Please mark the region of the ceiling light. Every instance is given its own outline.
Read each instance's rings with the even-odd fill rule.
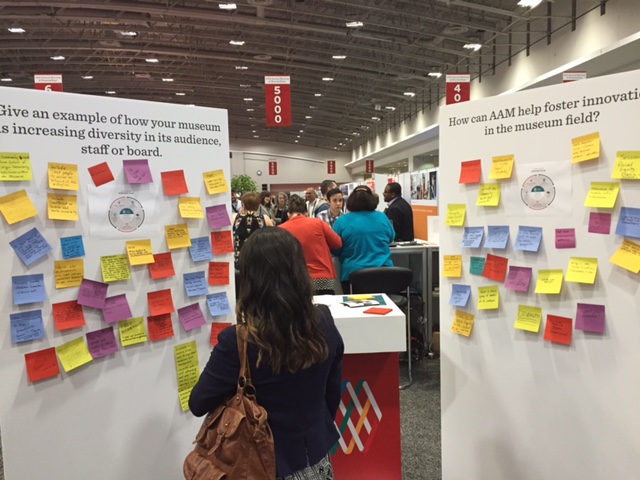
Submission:
[[[363,23],[359,21],[354,21],[352,22],[346,22],[346,26],[350,28],[355,28],[364,26],[363,25]]]
[[[255,110],[252,108],[247,108],[246,111],[248,112],[252,112]]]
[[[116,91],[115,91],[109,90],[111,91],[107,91],[104,93],[111,95],[117,94],[116,93]]]
[[[325,81],[332,81],[335,79],[331,77],[323,77],[322,80]]]
[[[219,8],[223,10],[233,10],[237,9],[237,5],[234,3],[225,3],[227,4],[222,3],[224,4],[219,4]]]
[[[404,95],[409,97],[413,97],[417,94],[414,92],[408,91],[403,93]]]
[[[370,118],[373,120],[379,121],[380,119],[380,117],[379,117],[374,116]]]
[[[468,43],[463,46],[463,48],[467,49],[471,49],[475,51],[478,51],[482,46],[481,44],[475,43]]]
[[[257,133],[257,131],[256,130],[252,130],[252,133]]]
[[[296,138],[301,138],[301,136],[299,135],[297,135]]]
[[[385,109],[393,111],[397,108],[393,106],[386,106]]]
[[[309,106],[310,109],[317,109],[317,107],[315,106]]]
[[[180,96],[184,96],[187,94],[183,92],[176,92],[175,95]]]
[[[240,84],[239,86],[242,88],[249,88],[252,86],[249,84]]]
[[[57,61],[64,60],[65,58],[65,57],[60,55],[56,55],[56,56],[49,57],[53,60]]]
[[[428,76],[436,78],[440,78],[442,75],[442,73],[438,72],[432,72],[428,73]]]
[[[246,70],[249,68],[245,66],[235,66],[235,69],[238,70]]]
[[[162,81],[165,82],[172,82],[175,80],[172,78],[162,78]]]
[[[320,97],[323,95],[320,93],[315,93],[314,96],[316,97]]]
[[[303,130],[299,130],[300,133],[303,133],[305,131]]]
[[[245,41],[232,40],[228,42],[230,43],[229,44],[237,46],[241,46],[245,44]]]
[[[248,97],[246,98],[242,99],[245,101],[253,101],[253,98]]]
[[[188,105],[184,105],[187,106],[192,107],[196,105],[194,104],[186,104]]]
[[[298,140],[294,140],[295,143],[298,143]]]
[[[157,63],[160,61],[156,58],[147,58],[144,60],[148,63]]]
[[[120,31],[118,32],[121,36],[130,37],[135,37],[139,34],[137,32],[133,31]]]
[[[12,82],[12,79],[8,77],[2,77],[4,78],[0,78],[0,81],[3,82]]]
[[[310,119],[313,117],[311,116],[305,116],[305,119]]]
[[[519,0],[518,5],[523,7],[534,8],[538,6],[542,1],[543,0]]]
[[[253,138],[259,138],[259,135],[254,135]]]
[[[24,33],[26,32],[25,29],[18,27],[14,27],[6,29],[11,33]]]
[[[342,60],[347,58],[346,55],[333,55],[332,58],[335,59]]]
[[[94,78],[92,75],[84,75],[80,78],[87,80],[90,80]]]

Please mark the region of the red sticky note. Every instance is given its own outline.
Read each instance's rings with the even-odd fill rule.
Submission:
[[[363,313],[380,315],[384,315],[392,311],[392,309],[388,308],[374,307],[372,307],[368,309],[363,311]]]
[[[461,166],[459,182],[460,184],[464,184],[479,183],[481,180],[481,160],[473,160],[469,161],[461,162]]]
[[[55,347],[31,353],[25,354],[25,361],[29,380],[33,383],[38,381],[57,376],[60,372]]]
[[[161,172],[161,177],[164,188],[165,194],[168,196],[173,196],[178,195],[185,194],[189,192],[186,182],[183,170],[177,170],[175,171]]]
[[[114,181],[114,177],[107,162],[103,162],[103,163],[87,168],[93,180],[96,187],[100,186],[109,182]]]
[[[226,231],[211,232],[211,241],[214,254],[217,255],[227,253],[234,253],[234,248],[231,235],[231,231],[228,230]]]
[[[611,217],[611,213],[604,213],[590,212],[588,228],[588,233],[595,233],[608,235],[610,233]]]
[[[82,306],[78,304],[76,300],[53,304],[52,306],[54,322],[58,331],[68,330],[69,329],[83,327],[85,324],[85,320]]]
[[[485,265],[483,271],[482,276],[492,279],[499,282],[504,282],[507,270],[508,262],[507,258],[494,255],[490,254],[487,254]]]
[[[152,316],[156,316],[165,314],[169,314],[175,311],[170,288],[163,290],[147,293],[149,308]]]
[[[571,248],[576,248],[576,243],[575,228],[567,228],[565,229],[555,229],[555,245],[556,249]]]
[[[212,347],[216,346],[218,342],[218,336],[223,330],[232,325],[231,323],[212,323],[211,326],[211,338],[210,342]]]
[[[155,262],[148,265],[149,271],[151,276],[154,280],[171,277],[175,275],[174,265],[173,264],[171,252],[165,252],[167,253],[155,254],[153,255]]]
[[[548,341],[566,345],[570,345],[572,336],[572,319],[570,318],[557,316],[548,314],[547,316],[547,320],[545,328],[544,339]]]
[[[229,285],[229,262],[209,262],[208,281],[209,285]]]
[[[155,316],[150,316],[147,318],[148,322],[148,331],[151,342],[155,342],[164,339],[170,338],[174,336],[174,333],[171,316],[169,313]]]

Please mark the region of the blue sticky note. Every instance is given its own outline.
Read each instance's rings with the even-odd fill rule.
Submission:
[[[484,235],[484,227],[465,227],[463,236],[461,244],[461,247],[466,248],[479,248],[482,242]]]
[[[469,300],[471,293],[471,288],[469,285],[453,284],[451,296],[449,304],[453,306],[464,307],[466,306]]]
[[[484,257],[472,257],[474,256],[470,257],[470,274],[477,275],[482,275],[484,268],[486,260]]]
[[[205,295],[208,293],[207,282],[205,276],[205,271],[200,272],[186,273],[183,276],[183,280],[187,296],[190,297],[201,295]]]
[[[193,262],[208,261],[212,259],[213,255],[211,246],[209,236],[194,238],[191,239],[191,245],[189,249]]]
[[[29,231],[10,242],[10,244],[24,264],[28,266],[45,255],[52,250],[51,246],[35,227]]]
[[[218,292],[220,293],[209,294],[206,298],[209,311],[212,316],[216,316],[231,313],[231,309],[228,298],[226,292]]]
[[[621,207],[620,217],[619,218],[615,233],[618,235],[635,238],[640,238],[640,209],[627,207]]]
[[[61,242],[63,259],[70,259],[74,258],[83,257],[85,254],[82,235],[67,237],[61,238]]]
[[[12,276],[13,305],[19,305],[40,302],[44,302],[46,299],[46,295],[43,274],[32,274],[34,275]]]
[[[33,311],[29,311],[11,314],[10,315],[11,333],[14,344],[44,338],[45,333],[44,330],[42,314],[42,310],[35,310]]]
[[[488,231],[487,238],[484,245],[484,248],[505,249],[507,245],[509,238],[510,233],[509,226],[489,226]]]
[[[519,226],[517,237],[516,236],[515,249],[520,250],[534,252],[538,252],[541,243],[543,232],[542,227]]]

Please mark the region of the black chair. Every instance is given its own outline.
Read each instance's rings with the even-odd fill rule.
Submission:
[[[412,383],[412,368],[410,314],[410,285],[413,277],[413,273],[411,269],[403,267],[380,267],[376,268],[367,268],[355,271],[349,277],[350,288],[352,294],[381,293],[385,294],[401,309],[406,307],[406,322],[407,344],[406,350],[408,366],[408,383],[400,385],[400,389],[408,388]]]

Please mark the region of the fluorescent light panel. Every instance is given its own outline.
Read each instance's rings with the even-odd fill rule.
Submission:
[[[219,4],[219,8],[223,10],[233,10],[237,9],[237,5],[234,3],[221,3],[223,4]]]
[[[57,55],[55,56],[54,56],[49,57],[53,60],[57,61],[64,60],[65,58],[65,57],[61,55]]]
[[[14,27],[6,29],[11,33],[25,33],[26,31],[26,30],[20,27]]]
[[[363,23],[359,21],[354,21],[352,22],[346,22],[346,26],[350,28],[355,28],[364,26],[363,25]]]
[[[84,75],[80,78],[87,80],[90,80],[94,78],[92,75]]]
[[[478,51],[482,46],[481,44],[475,43],[468,43],[463,46],[463,48],[468,49],[473,49],[474,51]]]
[[[523,7],[534,8],[538,6],[542,1],[543,0],[519,0],[518,5]]]
[[[233,40],[229,41],[229,44],[239,46],[241,46],[245,44],[245,41]]]
[[[442,75],[442,73],[438,72],[432,72],[428,73],[428,76],[436,78],[440,78]]]
[[[338,59],[340,60],[348,58],[345,56],[347,55],[333,55],[332,58],[334,59]]]
[[[157,63],[160,61],[156,58],[147,58],[144,60],[148,63]]]
[[[3,82],[10,82],[14,81],[10,78],[6,77],[2,78],[0,78],[0,81]]]

